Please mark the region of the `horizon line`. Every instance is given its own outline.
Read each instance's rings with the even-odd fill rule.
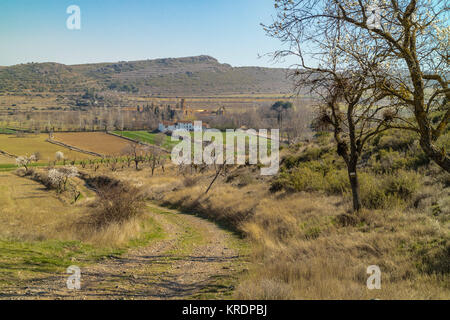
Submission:
[[[228,65],[234,68],[239,68],[252,67],[257,68],[280,69],[289,69],[289,67],[273,66],[274,67],[269,66],[251,65],[241,65],[237,66],[229,63],[218,61],[220,60],[210,55],[204,54],[198,54],[200,55],[188,56],[177,56],[167,57],[149,58],[145,58],[133,60],[127,60],[105,61],[91,62],[73,63],[69,64],[61,62],[53,61],[44,61],[40,62],[32,61],[19,63],[8,65],[0,65],[0,67],[11,67],[30,64],[40,64],[53,63],[68,66],[92,65],[99,64],[124,63],[123,62],[129,63],[130,62],[134,62],[153,61],[169,59],[183,59],[204,57],[212,59],[223,65]]]

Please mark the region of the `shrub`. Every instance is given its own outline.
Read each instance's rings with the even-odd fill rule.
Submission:
[[[110,183],[101,185],[97,188],[98,198],[97,205],[87,219],[86,223],[96,229],[100,229],[114,223],[121,224],[141,214],[145,204],[143,195],[140,189],[124,183],[114,181]]]
[[[376,209],[388,207],[388,198],[383,190],[381,181],[380,181],[379,177],[365,173],[360,173],[359,176],[361,201],[363,206],[369,209]]]
[[[419,176],[414,172],[410,172],[402,170],[395,174],[386,176],[384,183],[384,188],[386,193],[397,197],[405,201],[411,199],[412,195],[416,192],[419,186]]]
[[[398,151],[394,151],[390,150],[388,151],[384,150],[380,150],[379,157],[380,167],[381,171],[386,172],[391,172],[405,167],[407,162],[407,161],[404,156],[401,156]]]
[[[346,170],[332,170],[326,174],[325,179],[325,189],[328,194],[342,194],[350,190],[350,183],[348,178],[348,174]]]
[[[324,177],[322,173],[313,170],[305,167],[306,168],[298,168],[289,175],[287,187],[295,191],[318,191],[324,189]]]
[[[388,150],[390,149],[396,151],[407,151],[409,147],[413,144],[417,137],[413,134],[408,133],[403,131],[396,130],[388,133],[385,133],[379,136],[375,141],[375,145],[377,145],[378,149],[383,149]]]
[[[198,177],[190,176],[185,176],[183,180],[183,185],[186,187],[190,187],[194,186],[198,183],[199,179]]]

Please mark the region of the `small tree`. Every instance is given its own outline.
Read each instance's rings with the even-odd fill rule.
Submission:
[[[383,96],[372,90],[368,80],[366,70],[361,70],[345,73],[330,70],[321,74],[316,74],[315,79],[311,81],[313,88],[321,98],[319,105],[319,116],[315,123],[322,127],[332,127],[338,155],[342,157],[346,164],[353,197],[353,210],[358,212],[361,208],[360,187],[358,178],[357,167],[365,145],[370,139],[389,128],[389,125],[396,113],[389,105],[377,105]]]
[[[70,167],[65,167],[57,169],[51,169],[48,174],[48,178],[49,178],[52,184],[57,190],[60,193],[67,190],[67,183],[69,179],[78,176],[78,171],[76,167],[72,166]]]
[[[290,102],[281,101],[277,101],[276,103],[271,106],[271,109],[277,112],[277,119],[280,130],[281,129],[283,124],[283,114],[284,112],[293,108],[293,104]]]
[[[61,193],[63,189],[62,187],[64,179],[64,177],[62,173],[59,170],[55,169],[51,169],[50,171],[49,169],[48,177],[53,187],[57,189],[58,193]]]
[[[122,153],[127,155],[129,157],[128,159],[134,162],[136,171],[140,170],[139,169],[139,164],[145,161],[145,158],[142,149],[138,143],[132,142],[134,143],[131,143],[124,149]]]
[[[26,172],[28,172],[28,168],[30,164],[37,161],[37,159],[35,155],[34,154],[30,156],[20,156],[17,158],[16,159],[16,164],[20,167],[24,167]]]
[[[64,161],[65,157],[64,158],[64,153],[60,151],[59,151],[55,153],[55,158],[57,162],[62,161]]]

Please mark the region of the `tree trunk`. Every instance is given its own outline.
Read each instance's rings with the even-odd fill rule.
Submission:
[[[441,151],[438,150],[433,144],[429,142],[424,139],[421,139],[420,144],[422,148],[426,155],[443,169],[447,172],[450,172],[450,158],[445,152],[445,148]]]
[[[212,181],[206,191],[205,194],[207,194],[210,190],[216,180],[220,174],[221,171],[224,166],[221,166],[216,172],[216,173],[213,180]]]
[[[361,204],[360,193],[360,189],[358,177],[356,170],[356,164],[349,164],[348,169],[349,178],[352,192],[353,204],[353,211],[356,212],[360,211],[362,206]]]

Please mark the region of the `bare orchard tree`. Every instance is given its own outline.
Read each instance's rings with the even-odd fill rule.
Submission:
[[[145,158],[143,149],[138,143],[132,142],[122,151],[122,155],[123,154],[127,155],[127,159],[128,159],[135,163],[135,168],[137,172],[139,169],[139,164],[145,161]]]
[[[395,106],[401,107],[402,112],[397,114],[391,123],[392,127],[413,131],[418,134],[421,147],[428,156],[446,171],[450,173],[450,157],[448,151],[439,148],[436,143],[438,138],[447,130],[450,114],[450,89],[448,85],[450,27],[448,23],[449,6],[446,0],[388,0],[377,3],[371,0],[350,1],[346,0],[274,0],[278,12],[276,21],[265,28],[269,35],[282,41],[286,48],[275,53],[276,58],[291,56],[297,57],[299,62],[294,66],[297,70],[296,77],[301,75],[300,69],[321,69],[331,50],[327,42],[331,33],[337,34],[340,38],[333,50],[338,50],[345,54],[345,59],[339,61],[338,69],[347,71],[350,63],[360,64],[376,55],[383,57],[370,65],[364,66],[373,70],[373,74],[369,75],[373,86],[382,91]]]
[[[163,158],[162,152],[161,150],[155,147],[150,147],[147,154],[148,160],[150,164],[151,172],[151,173],[153,177],[156,168],[160,166],[161,166],[163,171],[164,171],[164,162],[161,161],[162,156]]]

